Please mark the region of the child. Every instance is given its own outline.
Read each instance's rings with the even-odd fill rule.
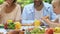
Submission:
[[[60,27],[60,0],[53,0],[52,3],[54,12],[56,13],[56,19],[51,21],[48,19],[48,16],[41,18],[51,27],[57,27],[55,26]],[[53,21],[55,22],[52,22]]]

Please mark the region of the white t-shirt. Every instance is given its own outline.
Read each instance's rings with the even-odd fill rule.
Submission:
[[[35,20],[41,20],[39,19],[43,17],[43,10],[37,11],[35,8]]]
[[[54,20],[58,19],[60,24],[60,14],[58,14],[57,16],[56,14],[56,19]]]
[[[48,25],[45,23],[46,22],[41,19],[43,16],[43,11],[44,8],[41,9],[43,10],[38,11],[35,9],[35,20],[40,20],[44,25]]]
[[[40,20],[44,25],[48,25],[41,19],[43,16],[43,7],[42,10],[38,11],[35,9],[35,20]]]

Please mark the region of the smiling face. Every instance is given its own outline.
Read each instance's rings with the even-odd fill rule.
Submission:
[[[37,6],[40,6],[42,4],[42,0],[34,0],[34,4]]]
[[[53,9],[56,14],[60,14],[60,7],[58,2],[53,2],[52,5],[53,5]]]
[[[12,4],[16,3],[17,0],[5,0],[8,4]]]
[[[7,2],[11,4],[11,2],[12,4],[14,0],[6,0]]]

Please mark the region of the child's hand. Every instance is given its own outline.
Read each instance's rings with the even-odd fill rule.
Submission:
[[[45,17],[40,18],[43,20],[49,19],[49,16],[45,16]]]
[[[49,17],[47,16],[46,16],[41,19],[47,23],[50,23]]]
[[[49,19],[49,16],[46,16],[42,18]]]

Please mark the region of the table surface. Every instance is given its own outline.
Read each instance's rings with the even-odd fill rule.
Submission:
[[[35,26],[22,26],[20,30],[24,29],[33,28]],[[4,32],[4,34],[8,33],[6,32],[8,31],[3,28],[0,28],[0,32]]]
[[[22,29],[33,28],[35,26],[22,26],[21,30]],[[8,33],[6,32],[8,31],[3,28],[0,28],[0,32],[4,32],[4,34]],[[60,33],[53,33],[56,34],[60,34]],[[26,34],[26,33],[25,32],[25,34]]]
[[[3,34],[6,34],[7,32],[5,29],[1,28],[0,27],[0,32],[3,32]]]

